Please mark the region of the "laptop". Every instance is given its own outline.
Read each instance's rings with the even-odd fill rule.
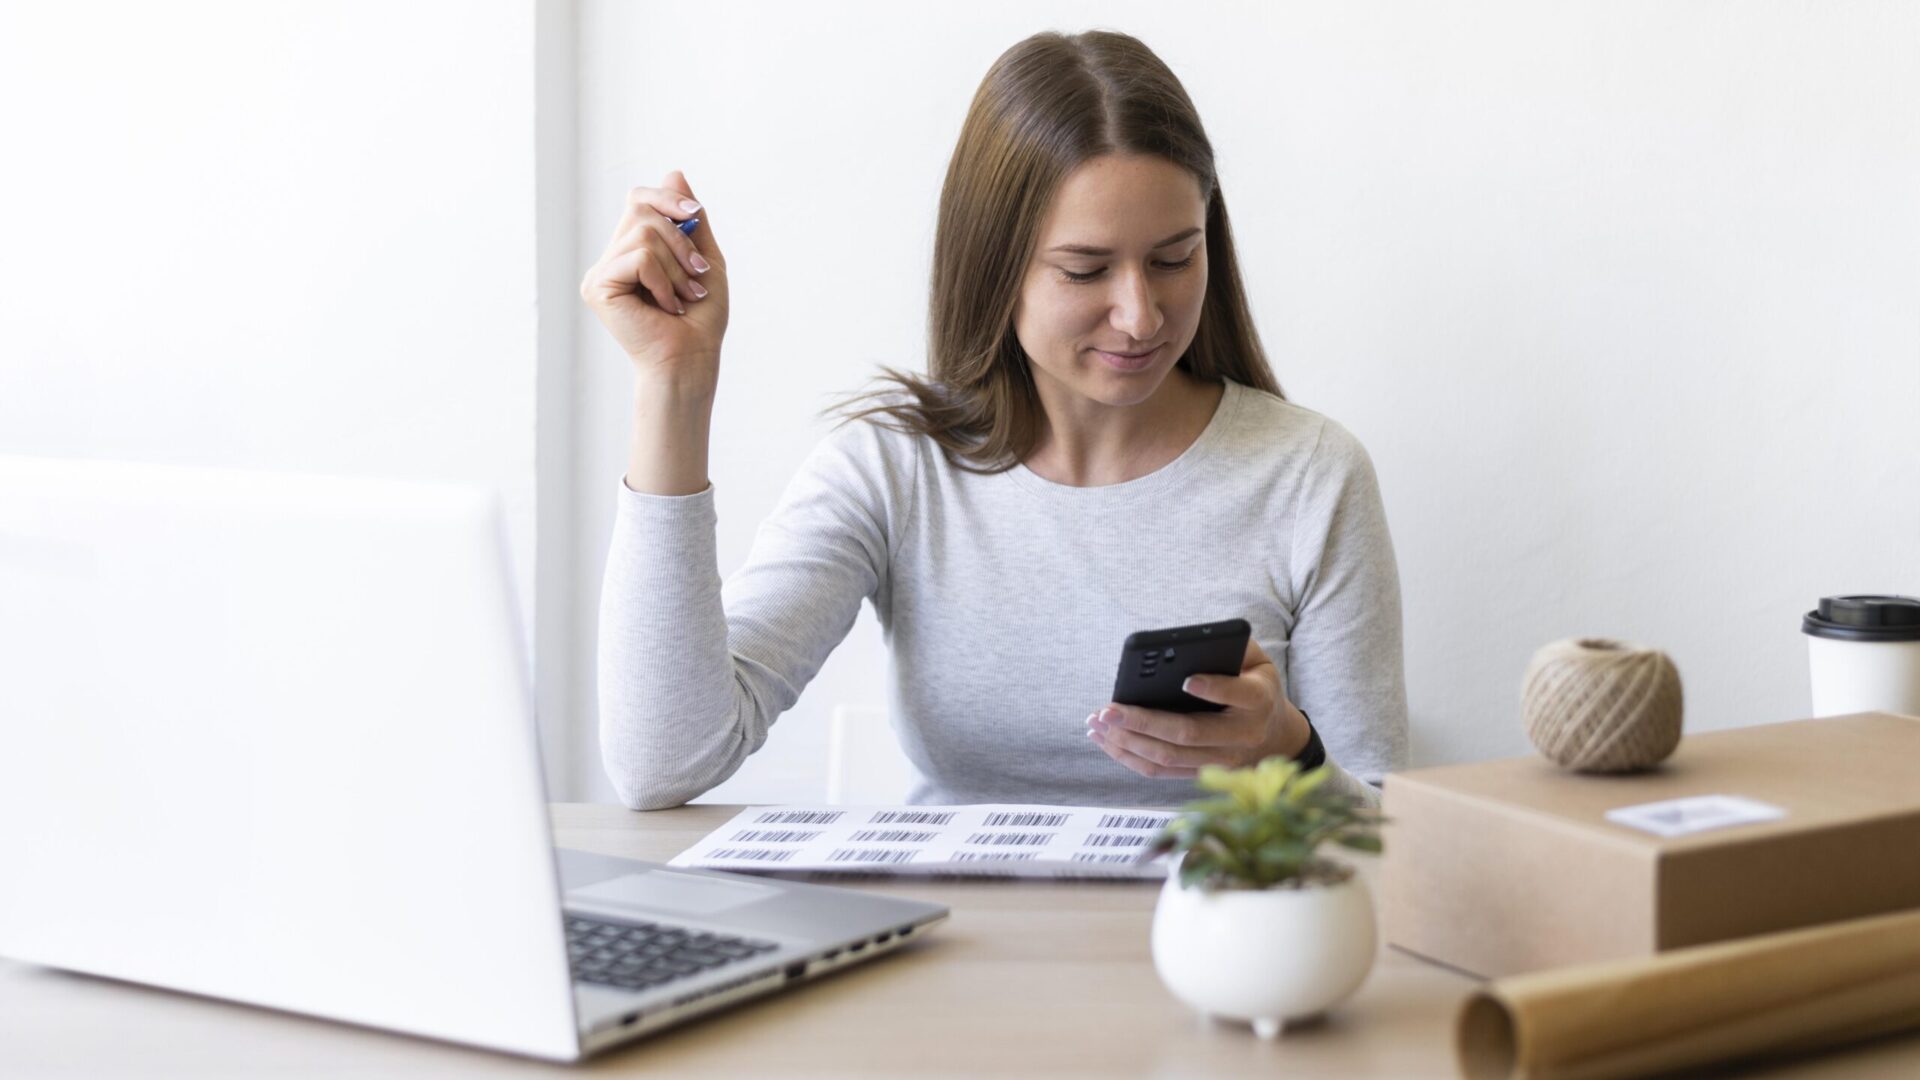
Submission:
[[[0,933],[2,957],[539,1058],[571,1061],[695,1016],[887,953],[946,918],[947,908],[826,885],[664,865],[553,848],[534,717],[526,623],[518,613],[499,498],[482,487],[118,462],[0,456]]]

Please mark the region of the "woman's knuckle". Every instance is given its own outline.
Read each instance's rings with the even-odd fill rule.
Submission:
[[[663,234],[663,231],[653,231],[649,238],[651,248],[663,262],[669,264],[676,275],[683,271],[681,261],[683,254],[678,244]],[[667,229],[676,236],[680,235],[677,230]]]
[[[641,282],[651,290],[658,292],[667,284],[665,277],[660,268],[657,260],[649,253],[639,261],[639,277]]]

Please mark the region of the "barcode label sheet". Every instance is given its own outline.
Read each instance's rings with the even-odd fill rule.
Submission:
[[[1164,855],[1141,863],[1137,857],[1178,811],[1007,804],[950,806],[826,806],[792,805],[750,807],[671,860],[669,865],[770,873],[851,872],[897,876],[937,875],[1157,879],[1166,877],[1171,857]]]

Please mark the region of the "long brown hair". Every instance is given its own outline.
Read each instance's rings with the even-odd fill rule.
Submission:
[[[1123,33],[1096,30],[1074,35],[1040,32],[1010,47],[991,67],[971,102],[940,195],[929,300],[927,378],[882,365],[882,384],[825,411],[847,413],[841,423],[880,414],[886,427],[932,437],[956,466],[977,473],[1001,473],[1023,460],[1036,444],[1043,412],[1027,359],[1013,329],[1013,312],[1043,218],[1060,184],[1082,163],[1107,154],[1156,155],[1182,167],[1196,178],[1207,201],[1205,232],[1209,279],[1196,334],[1177,365],[1201,381],[1231,380],[1281,396],[1248,311],[1212,150],[1196,111],[1178,79],[1144,43]]]

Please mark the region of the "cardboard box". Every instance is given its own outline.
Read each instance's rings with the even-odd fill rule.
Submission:
[[[1477,975],[1493,977],[1583,962],[1646,955],[1674,948],[1920,906],[1920,720],[1882,713],[1864,713],[1689,735],[1659,770],[1623,777],[1567,773],[1538,755],[1390,774],[1385,781],[1386,840],[1381,885],[1383,934],[1395,946]],[[1607,811],[1685,797],[1739,796],[1784,810],[1778,819],[1665,837],[1607,819]]]

